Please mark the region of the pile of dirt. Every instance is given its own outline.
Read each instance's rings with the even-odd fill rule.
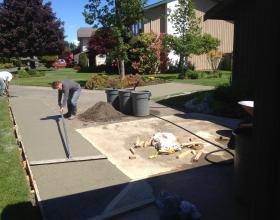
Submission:
[[[104,122],[119,120],[122,118],[123,114],[120,112],[114,109],[114,108],[111,104],[104,102],[98,102],[92,107],[91,107],[81,114],[79,114],[78,118],[83,121],[87,121]]]

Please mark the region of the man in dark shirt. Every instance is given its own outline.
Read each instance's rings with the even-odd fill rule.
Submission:
[[[80,96],[81,89],[80,85],[76,82],[71,80],[65,80],[63,81],[56,81],[52,83],[52,88],[58,90],[58,104],[60,108],[60,111],[63,112],[63,107],[64,109],[67,103],[68,112],[63,116],[71,120],[74,119],[77,113],[77,103]],[[64,94],[62,103],[61,104],[62,94]]]

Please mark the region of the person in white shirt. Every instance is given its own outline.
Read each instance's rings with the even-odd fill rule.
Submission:
[[[13,77],[13,76],[10,72],[6,71],[1,71],[0,74],[0,95],[4,95],[6,94],[8,95],[9,84]]]

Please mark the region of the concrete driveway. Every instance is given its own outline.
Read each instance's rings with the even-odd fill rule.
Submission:
[[[32,166],[32,171],[38,186],[43,208],[45,219],[90,219],[102,214],[123,191],[131,192],[126,189],[132,180],[108,160],[95,160],[86,162],[68,163],[36,166]],[[203,219],[210,220],[235,219],[232,214],[236,208],[232,195],[232,167],[218,167],[207,164],[203,160],[203,166],[196,175],[194,171],[188,170],[169,173],[147,179],[148,184],[140,184],[143,190],[139,190],[138,184],[129,198],[125,197],[121,203],[131,203],[131,199],[137,199],[140,193],[150,196],[151,188],[155,195],[163,188],[178,193],[197,204],[204,215]],[[61,138],[57,102],[57,92],[48,88],[11,86],[11,104],[26,150],[28,160],[43,160],[59,158],[65,158],[64,144]],[[97,126],[97,123],[84,123],[76,119],[66,123],[74,156],[85,156],[102,154],[92,145],[75,130]],[[140,90],[151,90],[154,97],[183,92],[199,91],[199,87],[193,87],[186,84],[181,85],[169,84],[136,88]],[[79,112],[82,112],[99,101],[106,101],[104,90],[92,91],[83,90],[79,104]],[[152,204],[148,208],[126,214],[112,219],[158,219],[158,212]],[[166,115],[185,114],[151,102],[151,109],[156,110],[159,116]],[[209,121],[214,129],[230,129],[213,123],[215,118],[208,117]],[[187,127],[191,129],[192,120],[200,120],[198,114],[188,121]],[[170,184],[178,184],[177,190],[173,190]],[[185,121],[185,117],[179,116],[181,124]],[[208,87],[200,87],[201,90],[208,90]],[[127,121],[136,119],[132,117],[128,117]],[[189,187],[184,187],[188,182],[190,182]],[[205,115],[203,120],[208,120]],[[217,200],[212,194],[216,194]],[[199,130],[198,126],[193,128]],[[195,188],[193,192],[190,187]],[[143,195],[139,196],[143,199]]]

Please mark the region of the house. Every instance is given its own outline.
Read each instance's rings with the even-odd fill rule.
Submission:
[[[91,36],[95,33],[96,29],[89,27],[82,27],[78,29],[77,34],[77,38],[79,42],[79,45],[81,52],[85,52],[89,51],[87,49],[89,41]],[[106,63],[106,56],[97,55],[95,58],[95,60],[89,60],[89,65],[94,64],[98,65],[102,65]],[[80,53],[74,56],[74,62],[77,63],[78,63]]]
[[[79,42],[79,46],[80,46],[82,52],[87,51],[87,46],[89,42],[89,40],[92,35],[96,30],[96,29],[88,27],[89,28],[83,27],[82,27],[78,29],[77,33],[77,37]]]
[[[213,20],[214,19],[234,20],[234,24],[235,28],[234,33],[234,40],[235,42],[233,50],[233,68],[234,74],[232,74],[232,80],[233,86],[240,88],[247,88],[252,91],[254,90],[254,86],[251,82],[254,80],[256,69],[259,68],[255,64],[255,60],[254,58],[255,54],[258,54],[256,44],[256,25],[252,25],[256,19],[255,10],[253,6],[250,2],[246,3],[243,3],[243,7],[249,7],[246,9],[246,13],[242,13],[241,12],[239,16],[235,16],[235,1],[231,0],[226,0],[216,5],[207,12],[204,17],[206,21],[209,19]],[[237,59],[238,57],[242,57],[242,59]],[[246,32],[246,35],[243,34]],[[224,10],[227,9],[227,11]],[[250,50],[247,49],[250,48]]]
[[[214,37],[218,38],[221,42],[219,49],[222,52],[226,55],[231,55],[233,48],[233,39],[234,25],[232,21],[216,20],[209,19],[205,21],[203,19],[204,14],[211,8],[217,4],[218,0],[193,0],[196,10],[196,14],[198,18],[201,18],[201,24],[202,32],[211,34]],[[178,0],[163,0],[161,1],[145,7],[144,12],[145,17],[143,26],[139,25],[137,29],[137,25],[134,29],[141,31],[141,30],[146,33],[153,32],[157,34],[164,33],[171,34],[171,35],[175,34],[172,22],[168,18],[168,14],[175,10]],[[193,55],[190,59],[191,63],[199,70],[206,70],[211,68],[206,55],[202,55],[198,56]],[[179,57],[173,53],[169,53],[169,58],[174,65],[179,61]],[[229,63],[228,67],[229,69],[231,65]]]
[[[252,1],[224,0],[205,14],[205,19],[217,19],[234,20],[235,29],[234,33],[233,70],[233,83],[237,86],[252,86],[255,105],[254,109],[253,146],[249,154],[252,158],[252,163],[253,167],[251,170],[253,177],[249,185],[252,189],[252,201],[246,210],[248,211],[248,219],[252,219],[256,220],[261,219],[279,218],[279,178],[279,148],[277,143],[279,134],[279,109],[277,100],[280,100],[279,85],[279,69],[280,27],[280,19],[279,8],[272,4],[268,4],[261,0]]]

